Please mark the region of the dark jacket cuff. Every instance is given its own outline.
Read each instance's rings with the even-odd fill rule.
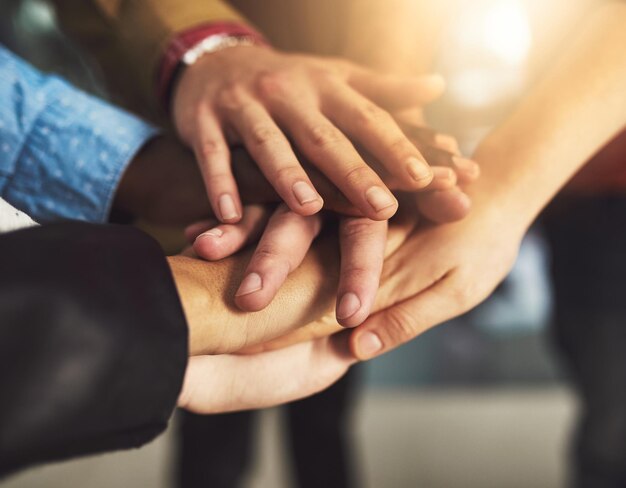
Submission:
[[[0,475],[34,464],[111,450],[137,447],[151,440],[165,429],[181,387],[187,360],[187,326],[170,270],[157,242],[132,227],[63,223],[17,231],[0,236],[0,392]]]

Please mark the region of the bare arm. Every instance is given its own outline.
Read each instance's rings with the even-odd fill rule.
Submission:
[[[378,303],[386,310],[373,316],[352,334],[352,350],[361,359],[373,357],[413,338],[429,328],[471,309],[488,296],[509,271],[514,261],[521,238],[537,215],[574,173],[599,149],[624,127],[626,120],[626,46],[626,4],[614,2],[604,6],[589,17],[583,29],[574,36],[576,40],[548,72],[513,114],[482,143],[475,157],[482,165],[483,176],[469,191],[473,199],[473,211],[464,221],[436,228],[426,226],[418,229],[402,248],[387,261]],[[410,261],[416,266],[406,266]]]
[[[252,252],[245,252],[218,262],[210,262],[183,256],[168,257],[190,329],[190,354],[216,354],[236,351],[246,346],[274,338],[317,319],[333,308],[338,272],[338,257],[333,241],[327,239],[319,242],[310,252],[302,264],[289,276],[271,304],[260,312],[243,312],[234,305],[234,295]]]
[[[595,12],[579,32],[571,35],[575,41],[518,107],[516,111],[482,143],[476,155],[484,169],[484,178],[475,188],[473,193],[487,198],[495,191],[512,206],[511,211],[523,213],[526,226],[578,169],[597,151],[626,126],[626,28],[626,2],[610,2]]]

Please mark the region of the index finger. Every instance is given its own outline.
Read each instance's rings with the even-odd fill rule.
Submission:
[[[385,252],[387,236],[387,221],[378,222],[365,218],[345,218],[340,223],[341,268],[336,311],[337,319],[341,325],[348,327],[357,326],[367,318],[374,303],[380,280]]]

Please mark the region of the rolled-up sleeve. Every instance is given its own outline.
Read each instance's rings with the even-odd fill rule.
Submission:
[[[139,149],[157,133],[157,129],[132,115],[73,87],[57,77],[42,74],[0,45],[0,197],[41,223],[70,219],[94,222],[107,221],[115,192],[125,169]]]

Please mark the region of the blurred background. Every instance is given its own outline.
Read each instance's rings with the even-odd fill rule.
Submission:
[[[563,377],[549,339],[552,303],[549,247],[539,226],[526,237],[516,268],[492,298],[468,315],[430,331],[408,345],[359,368],[363,386],[358,393],[351,425],[358,487],[471,487],[550,488],[565,484],[567,444],[577,404]],[[448,79],[448,93],[428,113],[432,125],[457,137],[468,155],[480,139],[508,112],[551,58],[589,2],[530,0],[448,0],[441,2],[393,1],[412,15],[418,16],[421,8],[435,11],[440,23],[437,45],[430,50],[435,69]],[[4,488],[75,487],[170,487],[174,435],[172,427],[167,435],[139,451],[110,455],[32,470],[1,484]],[[100,95],[106,95],[97,69],[56,30],[54,12],[44,0],[0,0],[0,41],[41,68],[57,72],[77,84]],[[294,487],[288,447],[282,442],[284,425],[281,409],[271,409],[258,417],[253,463],[246,487]],[[364,1],[356,14],[366,15]],[[350,40],[357,48],[361,45],[356,35]],[[415,17],[415,25],[424,20]]]

